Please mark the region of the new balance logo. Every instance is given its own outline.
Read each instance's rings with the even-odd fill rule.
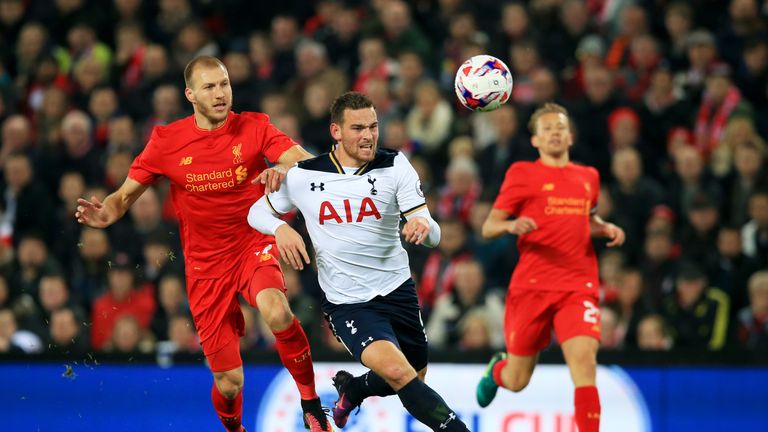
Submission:
[[[456,419],[456,415],[452,412],[451,412],[448,417],[444,423],[440,423],[439,427],[441,428],[439,429],[447,429],[449,423],[454,420]]]
[[[368,177],[367,181],[371,184],[371,188],[370,193],[371,195],[375,195],[377,194],[377,190],[375,189],[375,185],[376,179],[371,177],[369,174]]]
[[[351,334],[356,334],[358,330],[355,326],[354,328],[354,320],[350,321],[345,321],[346,325],[346,327],[351,329]]]
[[[361,343],[361,344],[364,348],[368,343],[373,341],[373,339],[374,338],[370,337],[369,338]]]
[[[311,184],[311,191],[316,191],[314,190],[319,189],[320,191],[324,191],[324,183],[319,183],[319,185],[316,185],[313,181]]]
[[[191,165],[193,157],[192,156],[188,156],[186,157],[182,157],[180,161],[179,166],[184,166]]]

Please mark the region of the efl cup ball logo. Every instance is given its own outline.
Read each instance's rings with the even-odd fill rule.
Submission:
[[[456,72],[455,81],[455,90],[458,100],[467,108],[474,111],[491,111],[496,109],[507,101],[510,97],[513,85],[513,80],[509,69],[500,59],[487,55],[477,55],[464,62]]]

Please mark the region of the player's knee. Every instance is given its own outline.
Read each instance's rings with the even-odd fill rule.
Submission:
[[[241,391],[244,384],[244,378],[242,374],[232,373],[224,373],[220,374],[217,374],[215,381],[217,387],[223,396],[228,399],[232,399],[236,397],[239,392]]]
[[[399,388],[404,386],[415,378],[417,377],[417,372],[409,365],[391,364],[384,367],[381,371],[377,371],[378,374],[394,387]]]
[[[263,316],[268,327],[273,331],[278,331],[286,329],[293,322],[294,316],[289,307],[285,306],[282,304],[278,304],[278,306],[263,313]]]

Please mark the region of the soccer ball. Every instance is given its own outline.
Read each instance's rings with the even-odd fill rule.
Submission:
[[[509,100],[513,85],[513,81],[510,70],[501,60],[489,55],[476,55],[464,62],[457,71],[455,77],[455,92],[460,102],[467,108],[474,111],[493,111]]]

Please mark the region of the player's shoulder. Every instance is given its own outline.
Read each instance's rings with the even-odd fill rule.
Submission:
[[[264,113],[256,112],[245,111],[235,114],[239,120],[239,121],[244,123],[267,124],[269,123],[270,119],[268,115]]]
[[[156,140],[172,140],[180,136],[184,136],[188,135],[191,127],[195,127],[193,116],[187,116],[187,117],[174,121],[166,125],[160,125],[153,127],[151,135],[151,139]]]
[[[519,161],[512,163],[509,167],[507,171],[508,174],[512,173],[514,174],[518,174],[531,172],[536,170],[538,165],[536,162],[528,161]]]
[[[323,153],[313,158],[302,160],[297,163],[297,167],[303,170],[333,173],[339,173],[339,168],[338,164],[330,153]]]
[[[410,164],[404,154],[396,150],[382,148],[378,148],[374,159],[365,165],[359,173],[361,175],[372,171],[399,166],[409,165]]]
[[[599,173],[597,169],[591,166],[586,165],[576,162],[571,162],[569,165],[570,169],[576,172],[589,177],[595,177],[599,178]]]

